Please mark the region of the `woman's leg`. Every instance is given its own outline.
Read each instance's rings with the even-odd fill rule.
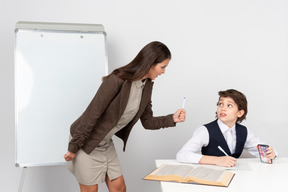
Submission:
[[[106,175],[105,181],[107,186],[109,190],[109,192],[126,192],[126,187],[123,175],[113,180],[110,180],[107,174]]]
[[[98,192],[98,185],[97,184],[95,185],[84,185],[80,184],[79,183],[81,192]]]

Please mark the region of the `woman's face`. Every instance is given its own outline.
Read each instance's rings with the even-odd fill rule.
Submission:
[[[149,71],[148,74],[145,75],[142,79],[150,78],[151,80],[155,80],[158,76],[165,73],[165,70],[168,65],[170,61],[170,59],[167,59],[162,62],[152,66]]]

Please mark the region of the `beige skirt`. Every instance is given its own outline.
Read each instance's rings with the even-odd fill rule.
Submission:
[[[77,180],[80,184],[87,185],[94,185],[99,184],[105,182],[106,173],[110,180],[116,179],[122,175],[122,172],[119,160],[112,140],[107,148],[105,146],[95,148],[89,155],[81,149],[77,153],[75,159],[74,159],[68,163],[68,170],[73,174],[74,174]]]

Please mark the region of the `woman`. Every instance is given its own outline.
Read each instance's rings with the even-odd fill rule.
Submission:
[[[123,150],[125,150],[127,140],[130,132],[135,123],[140,119],[143,126],[147,129],[157,129],[175,126],[177,122],[184,122],[186,114],[185,109],[179,109],[173,114],[165,116],[153,117],[151,97],[152,93],[153,82],[159,75],[164,74],[171,58],[171,54],[168,48],[163,43],[155,41],[148,44],[140,51],[133,61],[126,65],[115,70],[107,76],[103,77],[103,81],[95,96],[85,111],[71,126],[70,132],[72,137],[69,143],[68,151],[64,156],[66,161],[74,160],[69,164],[68,168],[75,176],[80,185],[81,192],[98,192],[98,184],[105,181],[110,192],[119,191],[126,191],[125,181],[123,177],[115,148],[111,138],[114,134],[123,140],[124,144]]]

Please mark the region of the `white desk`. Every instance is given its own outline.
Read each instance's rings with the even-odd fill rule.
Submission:
[[[240,167],[236,170],[229,170],[235,173],[235,175],[228,187],[222,187],[202,185],[192,184],[188,184],[172,182],[161,182],[161,187],[163,192],[193,192],[191,191],[200,192],[223,192],[221,191],[230,192],[253,192],[264,192],[283,191],[287,191],[288,177],[288,158],[278,158],[271,164],[265,164],[260,162],[258,158],[241,158],[237,160],[237,166]],[[171,164],[181,164],[174,160],[156,160],[156,166],[159,167],[162,163]]]

